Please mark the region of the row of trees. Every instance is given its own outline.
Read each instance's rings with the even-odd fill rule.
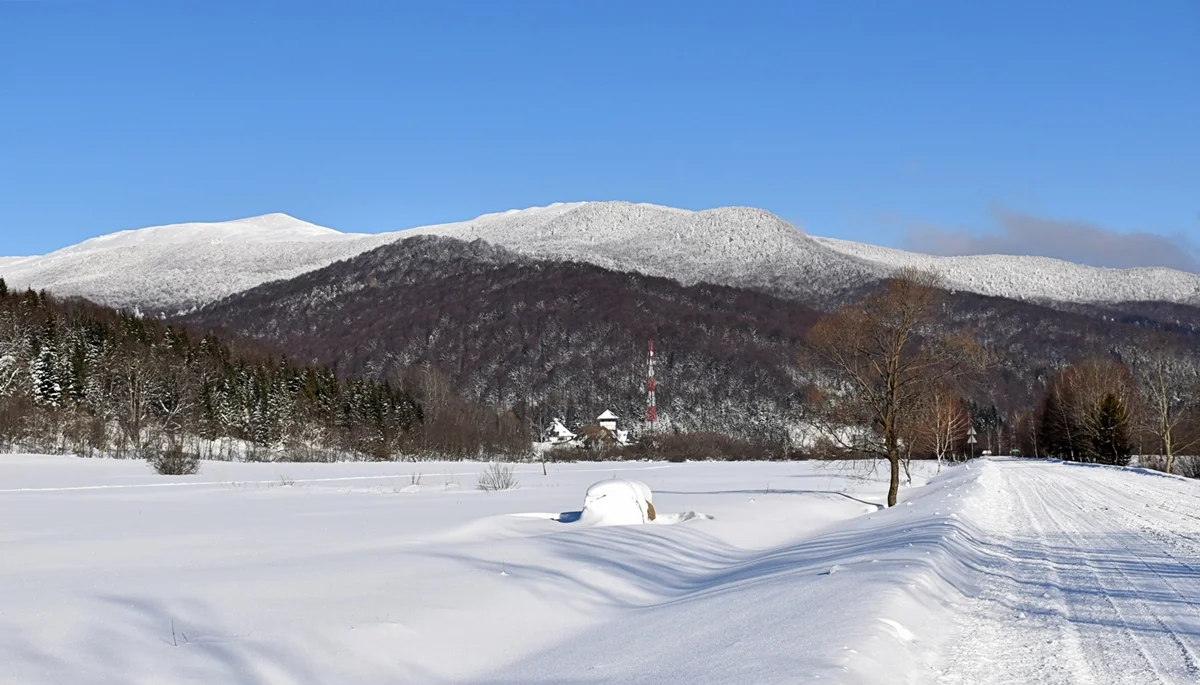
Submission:
[[[166,453],[193,458],[277,458],[324,460],[340,458],[390,459],[409,454],[462,455],[527,446],[527,437],[507,417],[447,395],[436,373],[416,370],[394,379],[339,378],[328,368],[295,364],[283,356],[269,355],[243,342],[233,347],[212,334],[195,340],[185,330],[77,300],[62,300],[37,292],[10,293],[0,278],[0,448],[45,452],[150,457]]]
[[[1038,405],[1004,415],[992,405],[969,401],[982,394],[985,372],[1000,360],[970,336],[947,330],[941,314],[946,292],[935,274],[905,270],[877,290],[823,318],[809,331],[802,356],[813,371],[804,415],[805,423],[839,454],[856,453],[885,459],[890,467],[889,507],[895,504],[902,470],[913,456],[945,457],[964,452],[969,428],[983,429],[990,449],[1083,462],[1126,465],[1134,452],[1161,454],[1165,471],[1175,471],[1177,455],[1200,448],[1200,364],[1165,336],[1151,334],[1143,341],[1106,358],[1080,361],[1052,375]]]

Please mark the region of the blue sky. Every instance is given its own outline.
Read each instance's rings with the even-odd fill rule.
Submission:
[[[557,201],[621,199],[697,208],[736,204],[764,207],[816,234],[948,252],[1065,250],[1090,235],[1105,237],[1126,258],[1151,242],[1145,261],[1193,251],[1200,238],[1200,2],[726,2],[211,2],[0,1],[0,254],[40,253],[114,230],[183,221],[226,219],[278,211],[343,230],[377,232]]]

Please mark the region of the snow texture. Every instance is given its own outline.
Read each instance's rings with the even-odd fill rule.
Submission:
[[[0,272],[12,286],[42,288],[64,295],[80,295],[114,306],[172,312],[197,306],[268,281],[290,278],[405,237],[430,233],[466,240],[482,239],[526,255],[554,260],[575,260],[617,270],[671,278],[686,284],[702,282],[761,289],[791,297],[824,298],[909,266],[941,272],[951,288],[1031,301],[1096,302],[1155,300],[1200,304],[1200,275],[1159,268],[1117,270],[1082,266],[1048,258],[1012,256],[935,257],[840,240],[812,237],[764,209],[729,207],[699,211],[624,202],[575,202],[489,214],[471,220],[376,235],[344,234],[278,213],[223,223],[192,223],[125,231],[96,238],[44,256],[0,259]]]
[[[101,236],[43,256],[0,261],[0,272],[11,288],[44,289],[61,296],[81,296],[115,307],[174,313],[271,281],[290,278],[354,256],[397,239],[396,234],[344,234],[280,214],[219,223],[195,223],[146,228]]]
[[[1032,301],[1089,302],[1164,301],[1200,305],[1200,275],[1166,268],[1154,267],[1120,269],[1087,266],[1041,256],[983,255],[950,257],[934,256],[832,238],[815,238],[821,245],[890,269],[913,268],[940,273],[951,288],[993,296]]]
[[[413,683],[572,684],[624,682],[702,685],[754,683],[1195,683],[1200,643],[1200,483],[1128,469],[1026,460],[973,461],[931,480],[921,463],[899,506],[882,510],[883,473],[864,479],[814,463],[557,464],[543,477],[539,465],[522,466],[520,490],[489,494],[463,488],[483,464],[282,464],[206,462],[196,477],[157,477],[140,462],[0,455],[0,683]],[[715,516],[672,516],[677,525],[581,526],[561,514],[598,476],[611,474],[653,485],[659,510],[701,509]]]

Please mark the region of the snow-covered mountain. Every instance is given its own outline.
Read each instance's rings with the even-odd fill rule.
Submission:
[[[523,211],[486,215],[472,221],[411,229],[401,235],[429,233],[469,240],[482,239],[535,257],[584,261],[613,269],[669,277],[688,284],[703,281],[729,285],[764,288],[784,295],[806,297],[827,295],[863,281],[882,277],[904,266],[940,272],[950,288],[994,296],[1034,301],[1083,302],[1159,301],[1200,304],[1200,275],[1163,268],[1115,269],[1091,267],[1043,257],[996,255],[957,257],[938,257],[837,239],[811,237],[764,209],[729,207],[695,212],[647,204],[619,202],[557,204]]]
[[[888,274],[887,267],[829,248],[764,209],[729,207],[698,211],[624,202],[563,203],[520,211],[485,215],[471,221],[410,229],[400,235],[434,234],[465,240],[481,239],[533,257],[586,262],[611,269],[671,278],[686,284],[704,282],[764,289],[788,296],[811,297],[831,294],[850,286]]]
[[[586,262],[612,269],[668,277],[690,284],[702,281],[768,290],[786,296],[818,299],[909,266],[938,271],[951,288],[1024,300],[1072,302],[1107,302],[1156,300],[1200,305],[1200,275],[1167,269],[1109,269],[1083,266],[1049,258],[1012,256],[935,257],[835,239],[811,237],[766,210],[738,207],[693,211],[629,202],[578,202],[487,214],[471,220],[377,235],[347,234],[278,214],[220,223],[182,224],[121,232],[96,238],[44,256],[0,259],[0,272],[13,287],[44,288],[63,295],[80,295],[114,306],[171,311],[190,308],[269,281],[293,277],[404,237],[431,233],[465,240],[481,239],[533,257]]]
[[[395,234],[366,235],[342,233],[279,213],[220,223],[188,223],[123,231],[95,238],[42,256],[0,260],[0,273],[11,287],[45,289],[56,294],[82,296],[110,306],[170,311],[190,308],[270,281],[290,278],[356,255],[397,239]]]
[[[833,238],[814,238],[818,243],[842,253],[863,259],[888,269],[913,268],[941,273],[951,287],[970,292],[1022,300],[1073,302],[1165,301],[1200,305],[1200,275],[1166,268],[1137,268],[1123,269],[1092,267],[1040,256],[984,255],[949,257],[934,256]]]

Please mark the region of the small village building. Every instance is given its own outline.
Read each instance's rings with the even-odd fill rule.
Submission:
[[[555,418],[545,436],[546,442],[552,445],[559,445],[568,443],[574,441],[577,436],[566,427],[561,419]]]
[[[597,419],[597,423],[599,426],[615,433],[617,429],[619,418],[615,413],[610,410],[605,410]]]
[[[554,419],[544,435],[544,441],[551,446],[570,445],[584,448],[597,449],[612,445],[628,445],[629,431],[618,428],[619,417],[609,409],[596,418],[596,424],[580,427],[576,433],[567,428],[561,419]]]

